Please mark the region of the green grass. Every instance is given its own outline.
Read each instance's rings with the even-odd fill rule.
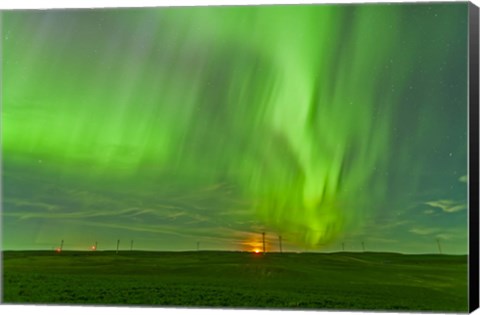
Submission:
[[[322,309],[402,310],[467,312],[467,256],[429,255],[405,255],[389,253],[337,253],[327,254],[305,253],[268,253],[264,255],[235,252],[121,252],[117,255],[113,252],[76,252],[8,251],[3,253],[3,302],[8,303],[19,303],[131,305],[198,306],[218,307]]]

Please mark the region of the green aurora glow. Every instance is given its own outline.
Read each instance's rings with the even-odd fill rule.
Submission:
[[[117,239],[135,239],[139,249],[193,249],[197,240],[206,249],[249,249],[258,245],[260,231],[268,231],[270,248],[274,251],[276,234],[282,234],[289,249],[339,250],[339,242],[366,242],[371,250],[427,252],[436,250],[435,238],[441,238],[450,253],[465,253],[467,249],[467,58],[467,3],[448,4],[251,6],[100,10],[63,10],[3,12],[2,44],[3,48],[3,245],[5,249],[53,247],[63,238],[72,249],[88,248],[95,240],[113,247]]]

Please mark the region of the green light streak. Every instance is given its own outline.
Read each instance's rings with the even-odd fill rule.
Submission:
[[[9,12],[4,14],[3,148],[6,164],[78,183],[87,183],[94,189],[116,191],[131,184],[136,193],[157,192],[162,196],[173,191],[180,195],[214,185],[230,184],[234,192],[217,192],[216,199],[226,211],[236,209],[238,201],[269,229],[282,234],[289,240],[308,247],[329,244],[347,231],[360,229],[387,201],[392,178],[388,174],[395,161],[403,159],[400,167],[407,167],[412,149],[397,143],[398,112],[413,77],[412,66],[422,48],[423,36],[414,37],[404,20],[414,11],[407,5],[328,6],[286,6],[175,8],[152,10],[123,10],[28,12]],[[449,52],[439,50],[432,62],[445,59]],[[464,13],[466,6],[458,5],[451,20]],[[447,38],[454,38],[457,32],[445,30]],[[416,174],[410,182],[419,181]]]

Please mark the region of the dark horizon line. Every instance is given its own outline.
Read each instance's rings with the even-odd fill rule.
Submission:
[[[406,253],[390,251],[339,251],[325,252],[303,251],[273,251],[259,252],[236,250],[137,250],[133,250],[125,249],[123,250],[118,250],[119,253],[137,252],[154,253],[187,253],[204,252],[202,253],[211,252],[236,253],[249,253],[258,255],[265,254],[327,254],[339,254],[343,253],[364,254],[391,254],[415,256],[427,255],[446,256],[468,256],[468,253],[462,254],[434,253],[429,252],[421,253]],[[101,250],[79,250],[63,249],[59,252],[54,249],[24,249],[18,250],[12,249],[6,250],[2,249],[1,253],[10,252],[51,252],[59,254],[62,252],[70,252],[68,253],[76,252],[87,253],[102,252],[106,253],[109,252],[116,253],[118,251],[113,249]]]

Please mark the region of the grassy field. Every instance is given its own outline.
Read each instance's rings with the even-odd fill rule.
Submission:
[[[3,251],[3,303],[135,305],[260,308],[399,310],[424,310],[467,312],[467,257],[442,255],[406,255],[387,253],[350,253],[346,252],[327,254],[303,253],[275,253],[259,254],[235,252],[121,252],[117,255],[113,252],[91,252]]]

